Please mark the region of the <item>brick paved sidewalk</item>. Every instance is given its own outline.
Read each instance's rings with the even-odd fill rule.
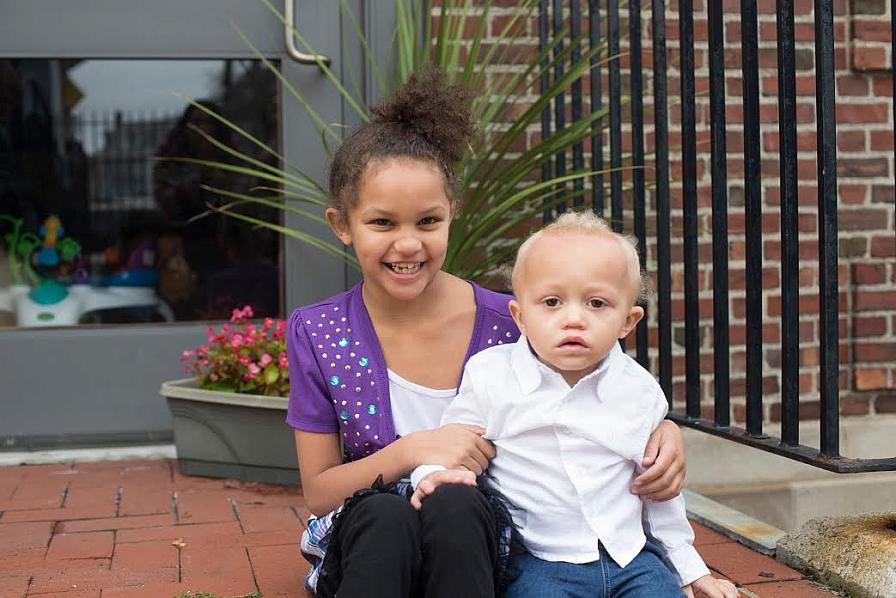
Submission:
[[[297,489],[183,476],[171,460],[151,460],[0,467],[0,598],[31,596],[72,598],[142,596],[169,598],[189,591],[213,593],[217,596],[238,596],[259,592],[266,598],[277,596],[307,596],[300,588],[307,566],[298,553],[297,542],[309,513]],[[745,596],[817,598],[830,598],[834,595],[807,581],[797,572],[696,524],[697,547],[711,569],[737,583]]]

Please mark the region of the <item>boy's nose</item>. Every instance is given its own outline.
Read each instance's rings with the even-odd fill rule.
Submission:
[[[583,311],[577,306],[569,305],[564,312],[564,328],[582,328],[584,325]]]

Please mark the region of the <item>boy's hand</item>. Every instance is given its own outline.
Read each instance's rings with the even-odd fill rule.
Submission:
[[[441,470],[429,474],[422,479],[418,484],[410,500],[411,504],[415,509],[420,510],[422,506],[423,499],[433,493],[438,486],[445,484],[462,484],[472,486],[476,486],[476,475],[472,471],[464,470]]]
[[[688,598],[695,598],[694,589],[700,592],[699,596],[709,598],[738,598],[739,592],[735,586],[729,581],[715,578],[710,575],[706,575],[699,578],[689,585],[682,588],[683,591]]]

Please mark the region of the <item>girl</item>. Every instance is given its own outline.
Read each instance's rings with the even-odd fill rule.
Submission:
[[[287,422],[294,427],[305,502],[314,514],[302,540],[303,553],[313,565],[305,585],[319,596],[470,596],[494,596],[507,553],[508,530],[491,500],[474,487],[445,486],[429,497],[419,514],[409,503],[409,485],[401,478],[420,464],[430,463],[482,473],[496,452],[478,427],[460,425],[438,426],[443,411],[455,394],[468,357],[489,346],[515,341],[520,336],[507,308],[510,297],[486,290],[442,271],[450,227],[459,199],[453,167],[470,143],[474,130],[465,89],[447,84],[444,73],[431,69],[411,78],[391,98],[372,108],[375,119],[351,135],[335,154],[329,175],[332,206],[324,214],[339,240],[355,249],[364,279],[357,287],[317,304],[297,309],[289,319],[288,338],[291,390]],[[650,438],[644,466],[654,465],[635,482],[634,492],[660,501],[678,495],[683,477],[683,447],[679,429],[668,421]]]

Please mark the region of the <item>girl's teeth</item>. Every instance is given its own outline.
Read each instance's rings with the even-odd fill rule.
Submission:
[[[406,274],[415,272],[419,269],[420,265],[419,263],[407,264],[396,264],[394,263],[389,266],[398,273],[402,273]]]

